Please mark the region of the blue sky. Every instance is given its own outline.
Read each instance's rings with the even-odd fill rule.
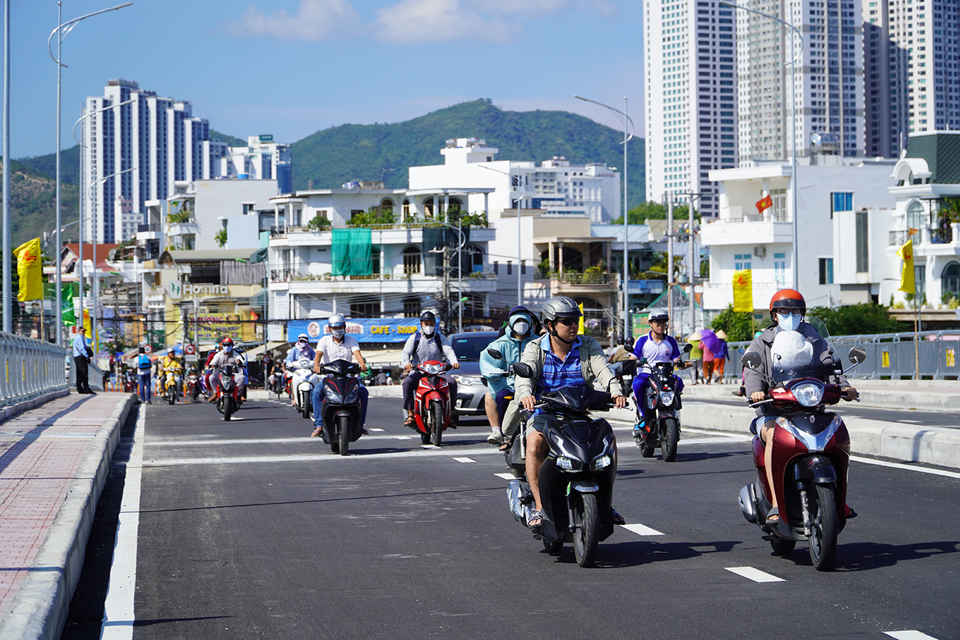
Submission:
[[[465,101],[488,97],[503,110],[568,110],[620,129],[619,120],[603,108],[573,99],[574,93],[622,109],[625,95],[639,136],[642,132],[642,2],[626,0],[252,0],[135,0],[132,6],[84,20],[63,40],[63,149],[75,145],[72,130],[86,95],[100,95],[108,78],[125,78],[164,96],[192,102],[194,115],[209,120],[213,128],[238,137],[271,132],[277,141],[293,142],[332,125],[400,122]],[[57,3],[53,0],[11,1],[11,155],[15,158],[52,153],[55,145],[56,66],[47,51],[47,38],[57,25]],[[63,21],[118,4],[124,0],[63,0]]]

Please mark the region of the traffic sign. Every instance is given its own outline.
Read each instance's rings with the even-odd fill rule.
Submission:
[[[185,354],[190,355],[195,355],[196,351],[196,346],[192,344],[188,344],[184,346],[184,350]]]

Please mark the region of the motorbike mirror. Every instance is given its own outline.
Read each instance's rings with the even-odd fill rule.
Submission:
[[[761,356],[757,353],[752,351],[745,354],[742,359],[742,363],[747,367],[751,369],[755,370],[760,368],[762,364],[762,360]]]
[[[850,362],[857,365],[865,361],[866,357],[866,352],[864,348],[860,346],[856,346],[850,349],[848,356]]]
[[[498,350],[494,348],[489,348],[485,350],[489,355],[495,359],[503,359],[502,353]]]
[[[621,374],[626,375],[632,375],[636,372],[637,364],[637,360],[630,359],[619,363],[622,365],[621,370]]]
[[[514,374],[520,377],[529,379],[535,377],[535,373],[532,367],[525,363],[519,362],[512,365]]]
[[[683,353],[688,353],[692,351],[692,346],[690,343],[686,343],[683,348]]]

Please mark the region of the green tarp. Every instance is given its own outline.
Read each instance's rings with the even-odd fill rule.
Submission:
[[[372,275],[371,243],[372,233],[370,228],[354,228],[338,229],[334,228],[332,232],[332,276],[367,276]]]

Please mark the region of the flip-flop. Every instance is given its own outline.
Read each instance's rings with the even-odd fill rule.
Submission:
[[[403,426],[413,428],[415,428],[415,418],[412,416],[408,416],[404,421]]]
[[[778,508],[774,507],[767,513],[766,518],[766,524],[778,524],[780,520],[780,516]],[[771,516],[776,516],[776,520],[771,520]]]

